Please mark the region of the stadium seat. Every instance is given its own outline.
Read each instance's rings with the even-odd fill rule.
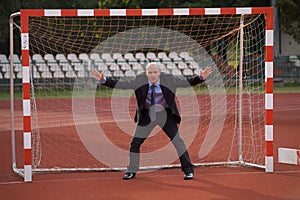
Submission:
[[[109,65],[109,70],[114,71],[120,70],[120,68],[118,64],[114,63],[113,63]]]
[[[119,59],[123,59],[123,55],[120,53],[113,53],[112,56],[113,59],[115,60]]]
[[[95,62],[104,62],[101,58],[99,54],[97,53],[91,53],[90,55],[90,59]]]
[[[68,71],[66,71],[66,78],[77,78],[77,77],[76,73],[72,70]]]
[[[292,62],[296,62],[298,59],[299,58],[295,55],[291,55],[290,57],[289,55],[289,61]]]
[[[81,69],[82,67],[83,69],[83,67],[80,60],[78,59],[77,55],[73,53],[69,53],[68,55],[67,53],[67,58],[71,64],[71,66],[73,66],[75,71],[77,71]]]
[[[69,62],[65,56],[64,54],[57,54],[55,57],[55,58],[58,62],[61,67],[62,65],[62,71],[66,72],[67,71],[71,70],[72,68],[71,64]]]
[[[144,69],[140,69],[136,71],[136,75],[140,74],[146,71]]]
[[[127,53],[124,55],[124,59],[129,63],[127,64],[134,64],[138,62],[138,61],[134,56],[132,53]]]
[[[64,78],[65,76],[63,72],[61,71],[55,71],[53,75],[54,78]]]
[[[166,68],[170,70],[177,69],[177,67],[175,63],[171,62],[172,63],[168,63],[166,64]]]
[[[10,66],[9,61],[5,54],[0,54],[0,67],[2,72],[4,73],[10,70]],[[3,78],[4,78],[3,74],[2,77]]]
[[[33,54],[32,59],[33,63],[37,66],[42,68],[46,68],[47,66],[46,62],[43,57],[39,54]]]
[[[132,69],[131,68],[131,66],[127,63],[124,63],[120,64],[120,66],[121,70],[125,70],[124,71]]]
[[[158,66],[160,70],[166,70],[166,65],[162,63],[158,63]]]
[[[117,78],[124,77],[124,75],[123,71],[119,70],[115,70],[114,72],[113,70],[113,76]]]
[[[10,71],[10,66],[8,63],[7,65],[3,65],[2,68],[2,72],[5,72],[3,73],[8,72]]]
[[[180,70],[178,69],[173,69],[172,71],[171,69],[171,74],[173,74],[175,76],[182,76],[182,74]]]
[[[145,62],[143,61],[147,60],[144,54],[145,53],[139,52],[135,54],[135,58],[140,61]]]
[[[41,65],[39,66],[35,65],[38,71],[40,72],[49,71],[49,67],[46,65]]]
[[[44,57],[44,59],[49,67],[55,69],[59,67],[59,66],[57,62],[57,61],[53,55],[54,54],[45,54]]]
[[[194,61],[193,61],[189,63],[189,68],[192,69],[198,69],[199,67],[198,63]]]
[[[182,70],[188,68],[187,64],[184,62],[182,61],[178,63],[178,69]]]
[[[168,58],[167,54],[164,52],[159,52],[157,56],[158,58],[163,60],[164,58]]]
[[[80,53],[78,57],[80,59],[78,60],[85,61],[90,61],[91,60],[88,54],[84,53]],[[98,56],[100,55],[98,54],[97,54]]]
[[[185,52],[181,52],[179,53],[179,57],[180,57],[186,60],[193,60],[193,59],[189,54],[188,52],[184,51]]]
[[[41,72],[41,78],[45,78],[48,79],[53,78],[52,73],[49,71],[45,71]]]
[[[66,72],[69,71],[73,71],[73,69],[71,65],[67,62],[68,63],[65,62],[60,64],[62,65],[62,71]]]
[[[170,70],[166,69],[161,69],[161,72],[168,74],[170,73]]]
[[[32,59],[32,60],[36,62],[40,62],[45,61],[43,57],[41,56],[43,55],[37,54],[33,54]]]
[[[23,65],[22,64],[20,59],[18,55],[17,54],[13,54],[13,65],[14,67],[19,66]],[[8,58],[10,59],[10,55]]]
[[[106,64],[102,63],[98,63],[97,65],[96,63],[96,69],[97,67],[98,71],[101,71],[108,70],[108,66]]]
[[[186,68],[188,69],[184,69],[182,73],[184,77],[185,76],[193,76],[194,75],[193,70]]]
[[[72,62],[74,61],[79,62],[80,62],[80,61],[75,53],[70,53],[68,54],[67,55],[67,59]]]
[[[13,54],[13,62],[17,64],[20,64],[21,62],[21,61],[18,55],[17,54]],[[10,60],[10,55],[9,58]]]
[[[9,61],[5,54],[0,54],[0,66],[4,64],[9,64]]]
[[[110,63],[114,63],[114,60],[109,53],[103,53],[101,56],[102,60],[106,62],[104,63],[112,64]]]
[[[124,57],[126,60],[135,59],[134,55],[131,53],[127,53],[123,55],[125,56]]]
[[[22,65],[16,65],[15,67],[14,65],[14,70],[15,72],[19,72],[22,71]]]
[[[10,79],[10,72],[8,71],[4,73],[4,79]],[[15,74],[13,74],[13,78],[15,79]]]
[[[77,77],[80,78],[84,78],[90,75],[87,74],[89,74],[88,71],[83,70],[79,70],[77,73]]]
[[[23,75],[22,74],[22,70],[18,72],[17,73],[16,78],[18,79],[22,79]]]
[[[300,59],[296,60],[295,65],[296,67],[300,67],[300,60],[298,60]]]
[[[162,59],[162,63],[167,64],[172,62],[170,58],[169,57],[165,57],[163,58]]]
[[[57,54],[55,57],[56,60],[60,62],[68,62],[68,61],[65,55],[63,54]]]
[[[79,71],[85,69],[84,65],[80,63],[72,63],[74,64],[73,67],[74,65],[74,70],[77,71]]]
[[[34,79],[38,79],[41,78],[40,73],[37,71],[33,71],[33,77]]]
[[[56,60],[53,54],[45,54],[44,56],[44,60],[47,62],[56,62]]]
[[[138,70],[143,70],[143,69],[142,65],[138,63],[134,63],[133,65],[132,63],[132,69],[137,71]]]
[[[124,63],[127,63],[125,59],[121,57],[119,57],[116,61],[116,63],[120,65]]]
[[[112,73],[109,71],[105,71],[104,74],[104,76],[108,77],[112,77]]]
[[[146,58],[149,60],[155,60],[157,58],[155,54],[156,53],[150,52],[149,52],[146,54]]]
[[[86,68],[90,71],[92,67],[91,68],[92,61],[89,56],[88,54],[84,53],[80,53],[78,57],[82,64],[84,68]],[[101,60],[102,63],[101,57],[100,59],[99,54],[97,54],[99,59]]]
[[[168,56],[168,57],[172,59],[177,58],[179,57],[177,52],[170,52]]]
[[[135,77],[135,72],[134,71],[130,69],[130,70],[125,71],[125,77]]]
[[[57,65],[51,65],[49,66],[50,68],[51,73],[52,72],[61,71],[61,67]]]

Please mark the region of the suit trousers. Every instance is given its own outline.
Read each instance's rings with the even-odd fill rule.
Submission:
[[[179,133],[177,124],[174,117],[171,112],[168,108],[164,110],[156,113],[156,120],[152,121],[144,118],[149,118],[149,115],[143,116],[144,120],[148,121],[150,123],[141,125],[137,125],[134,136],[131,142],[130,146],[129,165],[127,169],[128,172],[135,173],[138,171],[140,162],[140,147],[144,142],[156,125],[160,126],[169,138],[176,150],[181,164],[181,170],[185,173],[194,173],[194,167],[191,161],[187,150],[184,142],[181,138]]]

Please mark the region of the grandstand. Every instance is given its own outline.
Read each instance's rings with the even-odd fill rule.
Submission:
[[[102,53],[104,54],[93,53],[89,55],[85,53],[76,54],[72,53],[66,55],[62,54],[52,55],[54,54],[47,54],[43,55],[39,54],[34,54],[30,57],[31,63],[32,75],[34,79],[56,79],[67,78],[71,79],[78,78],[85,78],[89,77],[89,72],[94,69],[101,71],[105,70],[108,77],[120,78],[123,77],[132,77],[144,71],[145,65],[149,62],[158,62],[162,72],[169,73],[179,76],[183,76],[187,77],[199,74],[199,66],[189,54],[188,52],[171,52],[167,53],[163,52],[156,53],[152,52],[143,53],[142,51],[135,54],[127,53],[123,55],[120,53]],[[0,79],[9,79],[10,77],[9,57],[1,53],[0,58]],[[13,62],[15,79],[22,79],[22,74],[21,57],[14,53]]]

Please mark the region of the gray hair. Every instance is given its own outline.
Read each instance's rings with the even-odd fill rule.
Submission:
[[[149,62],[151,63],[148,63],[145,69],[147,70],[149,67],[153,65],[157,67],[156,68],[160,71],[160,67],[159,69],[158,63],[154,62]]]

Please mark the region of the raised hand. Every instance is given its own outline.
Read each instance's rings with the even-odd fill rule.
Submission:
[[[92,77],[98,80],[99,81],[104,80],[104,75],[105,71],[100,72],[96,70],[93,70],[90,75]]]
[[[205,67],[205,69],[200,71],[200,72],[199,76],[203,78],[204,79],[206,79],[212,72],[212,68],[210,67]]]

